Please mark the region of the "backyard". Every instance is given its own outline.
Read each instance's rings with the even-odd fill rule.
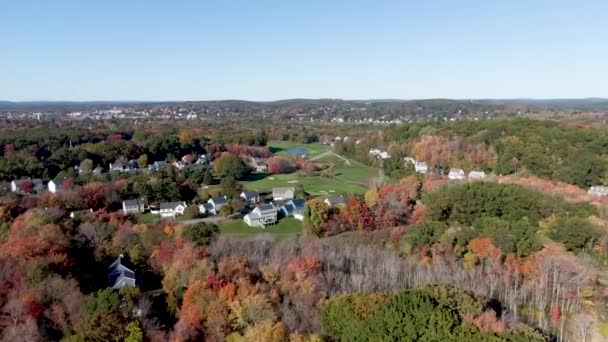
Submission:
[[[267,233],[279,236],[284,235],[290,235],[297,234],[302,232],[302,222],[299,221],[291,217],[287,217],[279,220],[277,224],[268,226],[267,228],[253,227],[248,226],[243,220],[232,219],[224,220],[218,223],[221,234],[250,236],[258,234]]]

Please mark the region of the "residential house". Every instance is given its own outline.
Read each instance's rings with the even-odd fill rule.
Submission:
[[[199,212],[202,214],[214,214],[214,208],[212,204],[210,203],[201,203],[199,206]]]
[[[485,172],[483,171],[470,171],[468,177],[470,179],[484,179],[486,176]]]
[[[183,215],[184,210],[187,206],[185,202],[163,202],[165,203],[160,203],[160,208],[159,213],[162,218],[174,218],[179,215]]]
[[[259,158],[253,158],[251,165],[255,170],[257,172],[266,172],[267,170],[267,165],[265,161],[263,159]]]
[[[304,212],[308,209],[304,198],[296,198],[298,199],[293,199],[289,201],[285,204],[279,209],[282,214],[286,217],[291,216],[298,220],[303,221],[304,216]]]
[[[128,214],[139,214],[144,212],[145,208],[145,202],[143,198],[139,198],[141,199],[135,199],[123,200],[122,205],[122,207],[123,213]]]
[[[125,171],[125,167],[122,161],[115,161],[114,163],[110,163],[109,166],[109,171],[112,172],[123,172]]]
[[[207,201],[207,203],[200,204],[199,207],[199,212],[203,214],[207,213],[208,214],[217,214],[221,211],[219,210],[224,206],[228,204],[228,197],[226,196],[221,196],[219,197],[212,198]]]
[[[201,165],[206,166],[210,165],[212,160],[212,156],[208,154],[204,154],[200,156],[199,157],[195,163]]]
[[[89,215],[93,213],[93,209],[91,208],[92,209],[79,210],[75,211],[71,211],[69,215],[71,219],[77,218],[81,218]]]
[[[49,192],[54,193],[63,190],[65,179],[60,179],[62,180],[50,180],[47,184],[47,188]]]
[[[418,161],[411,157],[404,157],[404,162],[413,164],[414,166],[415,171],[419,173],[426,174],[428,171],[428,167],[425,161]]]
[[[324,200],[324,203],[330,207],[342,206],[346,205],[346,199],[343,197],[345,196],[336,196],[332,197],[329,197]]]
[[[277,222],[277,218],[278,210],[273,203],[258,206],[252,211],[246,215],[245,215],[243,219],[246,224],[253,227],[260,227],[264,228],[268,225],[273,224]]]
[[[120,254],[118,258],[108,267],[108,279],[109,283],[114,290],[118,290],[126,286],[136,286],[136,281],[135,272],[131,268],[127,267],[128,261],[126,261],[123,254]]]
[[[608,186],[591,186],[589,190],[588,189],[588,194],[594,196],[608,196]]]
[[[259,198],[259,192],[255,190],[251,190],[247,191],[242,191],[239,197],[243,199],[246,204],[254,204],[258,202]]]
[[[272,189],[273,196],[273,200],[276,201],[286,201],[294,198],[295,191],[294,187],[276,187]]]
[[[466,175],[464,171],[461,169],[455,168],[451,168],[448,174],[448,178],[452,180],[460,180],[464,179]]]
[[[24,193],[39,192],[45,188],[41,179],[22,179],[20,180],[13,180],[11,183],[11,191],[18,193]]]
[[[369,152],[369,154],[378,159],[387,159],[391,157],[389,153],[388,155],[388,152],[379,150],[380,149],[370,149]]]
[[[154,172],[159,171],[166,167],[166,162],[164,161],[155,161],[155,162],[148,166],[149,170]]]
[[[179,170],[182,170],[186,168],[187,166],[188,165],[184,162],[180,160],[172,163],[172,167],[173,166]]]
[[[98,165],[92,172],[94,175],[99,176],[103,173],[103,169],[102,167]]]

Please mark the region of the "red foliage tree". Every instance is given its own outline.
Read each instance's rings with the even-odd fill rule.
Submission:
[[[267,160],[267,169],[268,173],[272,174],[287,173],[295,171],[295,165],[290,161],[282,157],[273,157]]]

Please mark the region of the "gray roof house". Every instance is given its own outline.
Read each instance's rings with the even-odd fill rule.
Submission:
[[[253,227],[259,227],[264,228],[268,225],[273,224],[277,222],[277,217],[278,209],[271,202],[270,204],[264,204],[257,207],[252,211],[246,215],[245,215],[243,219],[246,224]]]
[[[135,272],[125,265],[127,264],[123,254],[120,254],[118,258],[108,267],[108,280],[113,289],[117,290],[122,288],[126,286],[136,286]]]
[[[159,171],[167,166],[165,161],[156,161],[147,167],[150,169],[148,170],[153,171]]]
[[[240,197],[241,198],[247,203],[249,204],[253,204],[257,202],[259,197],[259,192],[255,190],[248,190],[250,191],[245,191],[241,192]]]
[[[284,201],[289,200],[294,198],[295,191],[294,187],[276,187],[272,189],[273,199],[275,201]]]
[[[228,204],[228,197],[226,196],[220,196],[218,197],[212,198],[207,201],[207,203],[211,204],[215,213],[218,213],[222,207]]]
[[[64,186],[65,179],[58,179],[56,180],[50,180],[47,184],[48,191],[52,193],[55,193],[62,190]]]
[[[346,199],[342,196],[336,196],[332,197],[329,197],[324,200],[324,203],[328,205],[329,207],[340,206],[346,205]]]
[[[201,203],[199,206],[199,212],[202,214],[213,214],[214,212],[214,208],[212,204],[210,203]]]
[[[124,200],[122,203],[122,207],[123,213],[128,214],[136,214],[143,213],[145,209],[145,200],[142,198],[138,199],[132,199]]]
[[[183,215],[184,210],[187,206],[185,202],[179,202],[175,201],[177,202],[166,202],[160,203],[160,207],[159,212],[160,216],[164,218],[175,218],[175,216],[179,215]]]
[[[285,204],[279,209],[281,213],[285,216],[292,216],[297,219],[301,221],[303,220],[303,215],[307,208],[304,198],[300,198],[296,199],[292,199]]]
[[[21,179],[19,180],[13,180],[11,183],[11,191],[14,192],[20,193],[35,192],[40,192],[45,188],[41,179]],[[31,189],[24,189],[30,185],[26,186],[27,182],[31,183]]]

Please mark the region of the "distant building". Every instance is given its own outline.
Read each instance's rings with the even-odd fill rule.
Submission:
[[[298,220],[303,221],[304,215],[303,215],[307,208],[304,198],[300,198],[296,199],[292,199],[285,204],[279,209],[282,214],[286,217],[291,216]]]
[[[242,191],[239,197],[245,202],[248,204],[254,204],[258,202],[259,198],[259,192],[255,190],[251,190],[247,191]]]
[[[164,161],[155,161],[155,162],[148,166],[148,170],[156,172],[159,171],[165,168],[166,166],[166,162]]]
[[[588,194],[594,196],[608,196],[608,187],[606,186],[591,186],[589,190],[588,189]]]
[[[38,192],[43,191],[44,187],[43,183],[41,179],[22,179],[20,180],[13,180],[11,183],[11,191],[18,193],[27,193]]]
[[[342,196],[335,196],[333,197],[329,197],[324,200],[324,203],[330,207],[341,206],[346,205],[346,199]]]
[[[76,218],[80,218],[85,217],[92,214],[93,213],[93,209],[87,209],[83,210],[71,211],[69,215],[72,219]]]
[[[159,213],[162,218],[174,218],[179,215],[183,215],[184,210],[187,206],[185,202],[163,202],[165,203],[160,203],[160,208]]]
[[[123,213],[128,214],[139,214],[144,212],[145,208],[145,202],[143,198],[139,198],[141,199],[134,199],[124,200],[122,203],[122,207]]]
[[[470,171],[468,177],[470,179],[484,179],[486,176],[485,172],[483,171]]]
[[[370,149],[369,152],[369,154],[378,159],[387,159],[391,157],[389,153],[388,155],[388,152],[379,150],[380,149]]]
[[[460,180],[464,179],[466,175],[464,171],[461,169],[455,168],[451,168],[448,174],[448,178],[452,180]]]
[[[260,227],[264,228],[268,225],[273,224],[277,222],[277,218],[278,210],[273,203],[258,206],[252,211],[246,215],[245,215],[243,219],[246,224],[253,227]]]
[[[273,200],[276,201],[286,201],[294,198],[295,191],[294,187],[276,187],[272,189],[273,196]]]
[[[266,172],[267,170],[267,165],[265,161],[263,159],[259,158],[253,158],[252,162],[252,166],[256,171],[257,172]]]
[[[64,184],[66,180],[64,179],[60,179],[62,180],[52,180],[47,183],[47,188],[49,192],[54,193],[58,192],[64,189]]]
[[[123,254],[120,254],[118,258],[108,267],[108,280],[110,285],[113,289],[118,290],[126,286],[136,286],[136,282],[135,273],[133,270],[126,266],[127,262],[125,259]]]
[[[411,157],[404,157],[404,162],[406,163],[410,163],[414,165],[415,172],[421,173],[422,174],[426,174],[428,171],[428,167],[425,161],[418,161],[414,159]]]
[[[201,203],[199,206],[199,213],[204,214],[213,214],[215,213],[214,206],[210,203]]]

